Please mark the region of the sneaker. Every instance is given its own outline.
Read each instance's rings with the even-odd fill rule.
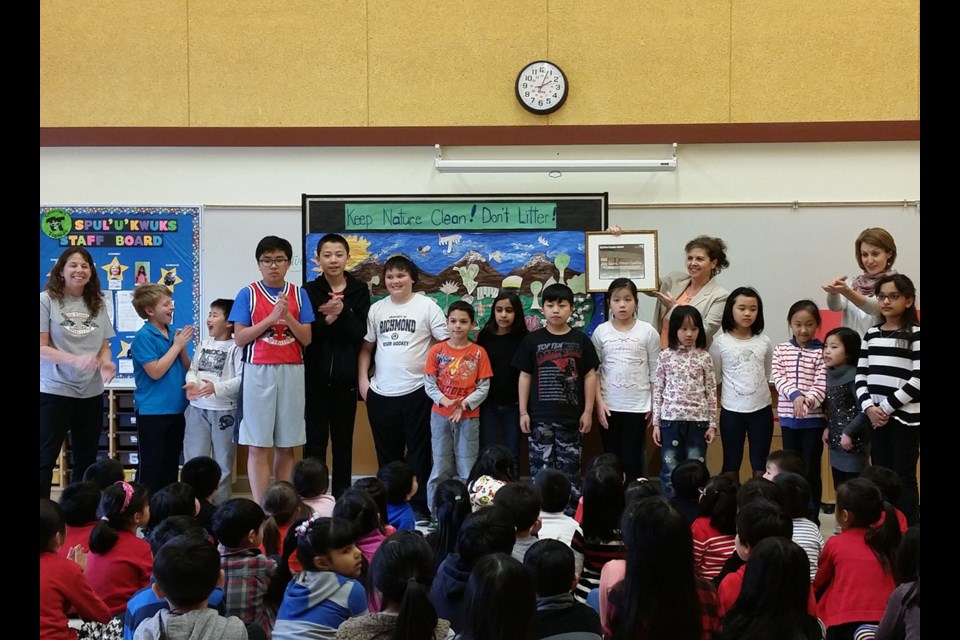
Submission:
[[[416,513],[415,516],[415,523],[418,528],[427,528],[433,520],[434,521],[429,514]]]

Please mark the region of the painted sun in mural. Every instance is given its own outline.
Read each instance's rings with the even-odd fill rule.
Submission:
[[[350,271],[370,256],[369,248],[371,243],[365,237],[354,235],[344,236],[349,246],[349,258],[343,270]],[[319,259],[315,255],[311,260],[313,264],[312,272],[319,273],[323,270],[319,267]]]

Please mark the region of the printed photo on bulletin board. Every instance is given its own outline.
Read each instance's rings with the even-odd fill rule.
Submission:
[[[316,261],[316,243],[326,233],[335,232],[344,235],[351,247],[347,271],[369,286],[374,301],[387,295],[381,276],[383,263],[392,255],[403,254],[412,259],[421,274],[414,290],[432,298],[445,310],[454,300],[463,300],[475,306],[477,329],[483,327],[490,315],[495,297],[502,291],[512,291],[522,299],[528,328],[536,329],[543,325],[540,292],[552,283],[567,284],[574,292],[575,305],[570,324],[589,333],[604,320],[602,296],[590,294],[586,284],[585,232],[606,228],[607,194],[551,194],[493,195],[482,194],[434,196],[303,196],[305,281],[314,279],[321,273]]]
[[[111,341],[111,351],[117,367],[117,380],[132,379],[133,371],[129,350],[132,339],[144,322],[134,310],[131,302],[135,287],[148,282],[160,284],[168,288],[175,303],[174,326],[194,325],[197,336],[199,288],[199,223],[200,207],[144,207],[40,206],[40,291],[46,286],[51,268],[62,253],[72,247],[82,247],[90,253],[94,261],[109,316],[117,334]]]

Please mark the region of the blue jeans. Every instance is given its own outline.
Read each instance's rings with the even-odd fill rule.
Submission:
[[[705,421],[683,421],[661,420],[660,429],[662,447],[661,452],[662,463],[660,477],[663,494],[670,499],[674,496],[671,481],[672,472],[680,463],[690,459],[705,460],[707,446],[705,436],[709,423]]]
[[[427,485],[427,500],[432,514],[434,510],[434,495],[439,484],[455,476],[465,483],[478,456],[479,447],[478,418],[465,418],[455,423],[449,418],[431,410],[430,419],[433,464]]]
[[[483,403],[480,408],[479,446],[480,450],[493,445],[502,444],[511,451],[514,461],[514,477],[519,479],[519,442],[520,437],[519,414],[519,404],[502,405],[487,403]]]

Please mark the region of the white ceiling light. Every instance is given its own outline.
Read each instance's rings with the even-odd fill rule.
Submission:
[[[674,142],[672,157],[660,159],[562,159],[553,160],[545,159],[481,159],[451,160],[443,158],[441,146],[436,144],[435,170],[439,173],[552,173],[575,172],[666,172],[675,171],[677,167],[676,144]]]

